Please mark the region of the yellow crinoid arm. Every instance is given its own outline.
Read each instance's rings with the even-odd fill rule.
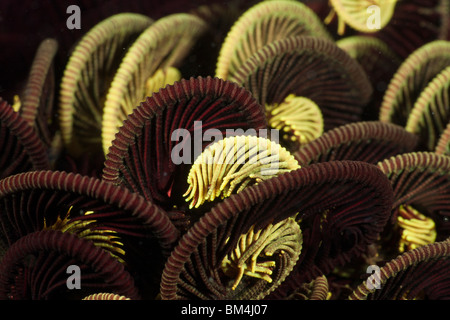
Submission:
[[[401,230],[401,236],[399,244],[399,251],[402,252],[410,250],[435,242],[437,234],[435,223],[431,218],[424,215],[419,212],[411,206],[402,206],[398,210],[398,218],[397,216],[398,225]]]
[[[278,0],[276,1],[262,1],[247,9],[232,26],[222,44],[217,61],[216,67],[215,76],[227,80],[232,80],[242,65],[262,48],[270,43],[293,36],[311,36],[324,38],[332,40],[332,38],[314,11],[305,4],[299,1],[295,1]]]
[[[12,106],[12,108],[13,108],[15,112],[19,112],[20,109],[22,105],[22,103],[20,99],[19,95],[14,95],[13,100],[14,98],[13,102],[14,102]]]
[[[144,30],[153,23],[153,20],[145,15],[134,13],[119,13],[103,20],[91,28],[78,43],[72,52],[66,66],[60,84],[58,117],[62,140],[70,152],[79,155],[89,147],[95,149],[101,146],[101,130],[104,105],[108,89],[120,63],[127,50],[138,36]]]
[[[266,106],[267,114],[269,122],[269,126],[282,132],[282,138],[288,141],[297,142],[302,145],[314,140],[322,135],[324,128],[324,123],[322,113],[318,105],[310,99],[290,94],[282,103]]]
[[[123,244],[115,231],[96,227],[96,219],[75,219],[70,217],[70,213],[73,207],[70,207],[63,219],[59,215],[55,222],[48,226],[45,217],[43,229],[52,230],[57,230],[77,235],[77,237],[92,241],[96,246],[101,247],[110,253],[115,258],[122,263],[126,262],[121,258],[125,255],[125,251],[123,249]],[[89,215],[93,213],[92,211],[87,211],[84,215]]]
[[[224,274],[233,279],[232,290],[235,290],[245,276],[264,280],[271,283],[273,280],[271,276],[276,265],[275,253],[282,255],[288,255],[290,263],[284,270],[286,276],[290,273],[300,254],[302,246],[302,235],[300,227],[294,218],[290,217],[275,224],[270,223],[265,227],[255,232],[253,225],[247,233],[241,235],[235,248],[222,260],[221,267]]]
[[[325,20],[326,24],[330,23],[335,15],[336,14],[338,18],[338,34],[342,36],[345,32],[345,26],[346,24],[358,31],[366,33],[370,33],[377,32],[388,24],[393,16],[396,4],[398,0],[330,0],[332,10],[329,16]]]
[[[142,32],[126,53],[112,81],[107,93],[102,120],[102,141],[104,153],[108,153],[109,148],[123,122],[134,109],[148,96],[169,84],[181,79],[181,74],[176,68],[182,64],[187,55],[191,50],[199,37],[206,31],[206,23],[200,18],[192,14],[182,13],[167,15],[156,21]]]
[[[260,182],[286,172],[300,168],[296,159],[283,147],[273,141],[265,138],[253,136],[232,136],[216,142],[206,148],[199,156],[192,166],[187,179],[189,187],[184,196],[187,201],[191,201],[190,208],[196,207],[197,208],[206,201],[211,201],[220,196],[223,198],[229,196],[234,192],[238,193],[243,190],[246,186]]]
[[[174,67],[170,66],[166,68],[161,68],[156,71],[152,76],[148,78],[146,82],[145,87],[146,96],[150,97],[153,93],[157,92],[162,88],[168,85],[173,85],[177,81],[181,80],[182,77],[180,71]]]

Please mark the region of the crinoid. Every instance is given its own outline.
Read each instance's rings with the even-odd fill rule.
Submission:
[[[393,259],[380,268],[365,281],[355,289],[353,293],[349,296],[349,300],[417,300],[428,299],[433,300],[448,299],[450,295],[450,286],[448,274],[450,263],[450,240],[434,243],[404,253]]]
[[[96,150],[101,144],[101,129],[103,110],[107,92],[125,53],[123,48],[128,48],[144,29],[154,21],[148,17],[140,14],[128,13],[120,13],[112,16],[98,23],[85,34],[74,49],[66,66],[61,82],[59,110],[59,122],[63,141],[73,155],[78,155],[89,150]]]
[[[309,282],[316,277],[315,268],[326,272],[363,251],[366,244],[375,240],[389,216],[392,202],[392,191],[386,178],[375,166],[359,162],[329,162],[291,171],[248,187],[217,204],[190,227],[180,240],[166,264],[161,283],[161,298],[166,299],[262,299],[278,288],[291,273],[302,283]],[[293,285],[297,282],[288,281]]]
[[[450,156],[450,122],[449,122],[444,129],[441,134],[438,141],[437,141],[435,149],[435,153],[442,155],[445,155]]]
[[[83,298],[83,300],[131,300],[131,299],[122,295],[115,294],[111,293],[94,293],[96,294],[91,294]]]
[[[415,51],[403,62],[391,80],[383,98],[380,110],[379,120],[383,122],[390,122],[404,126],[406,125],[411,112],[414,106],[421,94],[435,77],[450,65],[450,41],[438,40],[426,44]],[[429,95],[429,92],[424,94]],[[423,102],[418,103],[423,104]]]
[[[292,1],[262,1],[244,12],[234,24],[228,33],[222,45],[217,62],[215,76],[224,79],[232,79],[244,63],[259,50],[266,45],[278,40],[293,36],[305,35],[323,37],[327,39],[332,39],[319,19],[313,11],[303,3]]]
[[[417,145],[418,139],[414,134],[406,131],[403,127],[389,123],[384,123],[377,121],[371,121],[367,122],[358,122],[347,124],[325,132],[322,136],[311,142],[302,146],[294,154],[300,165],[305,166],[314,163],[339,160],[349,160],[362,161],[375,164],[385,159],[398,154],[414,151]]]
[[[115,260],[126,266],[126,270],[138,275],[141,280],[138,286],[148,298],[155,298],[158,289],[157,280],[165,260],[178,238],[179,233],[164,210],[144,200],[144,198],[119,186],[115,186],[99,179],[71,173],[48,171],[34,171],[16,175],[0,180],[0,241],[9,251],[14,244],[31,233],[41,231],[53,231],[70,235],[88,242],[93,246],[101,249]]]
[[[450,235],[450,227],[447,201],[450,191],[450,163],[448,157],[430,152],[417,152],[401,154],[378,163],[378,167],[384,172],[391,182],[394,193],[394,199],[391,219],[385,231],[386,235],[382,240],[387,254],[392,255],[430,243],[447,239]],[[390,250],[395,246],[396,250]]]
[[[360,120],[365,105],[369,102],[372,92],[372,87],[364,71],[358,62],[341,49],[333,42],[322,38],[305,36],[290,37],[270,43],[251,56],[241,67],[232,79],[249,90],[267,110],[272,110],[274,105],[281,106],[286,99],[291,96],[308,98],[318,106],[323,117],[323,130],[327,131],[337,126]]]
[[[49,169],[50,165],[48,157],[47,148],[42,141],[35,130],[28,122],[5,101],[0,100],[0,179],[15,174],[32,170],[42,170]]]
[[[408,117],[405,129],[419,136],[420,138],[421,149],[431,151],[436,149],[439,139],[450,122],[450,66],[448,66],[429,82],[425,89],[421,93],[417,99]]]
[[[55,132],[55,124],[56,120],[55,113],[54,102],[56,87],[55,65],[54,60],[58,50],[58,43],[54,38],[49,38],[43,40],[39,46],[35,55],[28,77],[25,87],[19,96],[18,110],[19,114],[35,129],[46,147],[50,147],[54,138]]]
[[[292,155],[284,148],[269,139],[253,136],[235,136],[226,138],[215,143],[206,148],[193,164],[188,175],[188,180],[189,188],[184,195],[187,201],[191,201],[190,207],[199,207],[206,201],[212,201],[218,197],[224,198],[229,196],[233,193],[238,193],[248,186],[261,181],[266,180],[283,173],[298,169],[299,165]]]
[[[173,14],[159,19],[142,32],[132,45],[123,59],[116,73],[106,96],[102,121],[102,138],[103,150],[106,154],[119,128],[130,113],[146,98],[165,86],[181,79],[181,74],[176,67],[180,66],[199,37],[205,32],[206,24],[198,17],[188,14]]]
[[[324,130],[324,121],[320,108],[315,102],[308,98],[291,94],[284,101],[279,104],[274,104],[266,105],[266,110],[269,126],[281,132],[281,140],[283,145],[287,146],[289,150],[296,150],[301,146],[316,139],[321,136]]]
[[[336,44],[345,51],[359,63],[366,73],[373,88],[374,92],[369,102],[365,107],[362,116],[362,121],[374,121],[378,120],[381,102],[389,83],[402,62],[400,58],[389,46],[380,39],[372,36],[361,35],[346,37],[336,41]]]
[[[330,299],[331,295],[329,284],[326,276],[318,276],[309,283],[305,283],[299,287],[296,291],[290,294],[285,300],[326,300]]]
[[[112,291],[118,294],[138,298],[139,294],[132,277],[129,272],[125,270],[123,264],[118,261],[107,252],[87,240],[80,238],[73,234],[52,230],[44,230],[29,233],[14,242],[4,256],[0,265],[0,300],[43,300],[66,299],[81,299],[84,295],[88,295],[99,290]],[[73,267],[78,270],[80,278],[72,285],[79,286],[77,290],[68,290],[70,281],[70,273]]]
[[[391,20],[398,0],[330,0],[330,2],[332,9],[329,15],[325,20],[326,25],[330,23],[337,14],[338,26],[337,33],[342,36],[345,32],[345,26],[348,25],[355,30],[365,33],[374,33],[385,27]]]
[[[211,77],[204,78],[198,77],[180,81],[170,85],[149,97],[124,121],[106,157],[103,179],[118,185],[122,185],[170,211],[176,205],[182,205],[176,201],[177,194],[183,203],[182,195],[185,181],[179,181],[178,177],[184,176],[182,169],[187,170],[205,147],[211,143],[212,134],[216,134],[221,138],[235,131],[244,134],[246,130],[252,130],[256,134],[258,129],[266,129],[266,120],[262,106],[258,104],[248,91],[234,83]]]
[[[83,1],[68,8],[64,3],[0,0],[0,59],[3,67],[0,78],[0,299],[81,300],[328,300],[363,299],[441,299],[450,298],[448,264],[450,229],[450,0],[211,0],[202,2],[183,0],[121,1],[117,0]],[[16,15],[20,6],[27,8],[25,20]],[[196,315],[192,304],[180,313]]]

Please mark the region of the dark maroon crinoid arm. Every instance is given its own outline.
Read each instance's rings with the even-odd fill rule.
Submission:
[[[105,243],[117,249],[125,252],[116,254],[126,263],[128,270],[132,270],[143,279],[140,285],[153,287],[153,291],[157,290],[158,284],[145,281],[152,281],[160,275],[165,259],[169,254],[179,236],[179,232],[172,223],[163,209],[147,201],[143,197],[124,188],[98,179],[71,173],[47,171],[36,171],[13,176],[0,180],[0,240],[8,247],[12,246],[16,241],[30,233],[45,229],[54,228],[59,229],[72,227],[64,232],[75,232],[82,237],[81,232],[94,233],[96,237],[106,231],[116,239],[121,245],[104,240],[100,240],[99,244]]]
[[[321,270],[325,273],[363,252],[368,244],[374,242],[388,220],[392,203],[392,191],[388,180],[376,166],[361,162],[343,161],[316,164],[290,172],[249,187],[218,204],[196,222],[181,239],[169,258],[164,269],[161,285],[161,295],[163,299],[248,299],[261,298],[273,291],[280,283],[278,277],[283,274],[283,269],[292,257],[285,255],[283,250],[275,251],[276,264],[272,271],[272,283],[252,277],[244,277],[234,290],[220,268],[224,260],[239,242],[238,238],[250,230],[264,230],[269,225],[293,217],[301,229],[303,243],[299,259],[285,284],[289,287],[308,282],[321,274],[314,274],[316,270]]]
[[[22,105],[20,111],[21,116],[32,126],[35,127],[40,137],[46,146],[50,146],[54,134],[53,129],[48,123],[55,123],[54,114],[55,74],[54,71],[54,58],[58,49],[58,42],[54,39],[44,39],[41,43],[37,50],[31,67],[26,86],[24,90],[23,96],[20,97]]]
[[[401,300],[424,299],[437,300],[450,298],[450,240],[433,243],[404,253],[396,258],[387,263],[379,269],[379,273],[375,276],[375,273],[355,289],[349,297],[350,300]]]
[[[442,155],[445,155],[450,156],[450,121],[444,129],[443,129],[441,134],[436,144],[435,149],[435,153]]]
[[[146,201],[140,196],[122,187],[113,185],[102,180],[71,173],[52,171],[34,171],[13,176],[0,180],[0,204],[2,208],[2,226],[8,226],[3,234],[12,236],[7,241],[12,243],[20,237],[25,235],[30,231],[38,230],[43,227],[45,217],[47,225],[51,225],[58,217],[62,218],[70,211],[70,218],[84,220],[90,220],[94,219],[119,232],[132,235],[142,235],[151,231],[160,240],[163,247],[168,250],[177,239],[177,233],[164,211],[160,208]],[[87,216],[86,211],[94,211]]]
[[[410,117],[417,117],[416,111],[424,102],[423,98],[430,99],[431,93],[425,90],[437,90],[438,83],[433,83],[439,75],[441,78],[445,69],[450,66],[450,42],[443,40],[437,40],[425,44],[410,54],[402,63],[393,76],[384,94],[380,108],[379,121],[394,123],[405,127],[408,131],[419,134],[416,128],[419,124],[414,124],[415,120]],[[445,112],[437,111],[430,118],[437,117],[431,123],[435,122],[439,123]],[[432,99],[445,99],[438,96]],[[441,103],[437,101],[432,104],[440,105]],[[431,84],[432,88],[428,88]],[[431,150],[428,146],[427,150]]]
[[[49,169],[49,162],[46,148],[33,127],[28,124],[8,103],[0,99],[0,179],[15,174],[32,170],[42,170]]]
[[[211,141],[202,139],[204,132],[209,129],[217,129],[225,137],[227,130],[239,129],[241,130],[266,128],[266,121],[263,109],[256,101],[248,91],[234,83],[211,77],[204,78],[199,77],[180,81],[168,86],[154,94],[139,106],[125,121],[112,144],[106,157],[103,179],[118,185],[124,186],[142,195],[147,199],[166,208],[170,209],[174,201],[169,201],[175,189],[180,187],[180,183],[187,183],[182,179],[176,180],[177,175],[181,177],[183,164],[187,162],[189,166],[195,160],[194,156],[199,154]],[[181,146],[189,146],[184,150],[188,150],[187,161],[176,164],[172,156],[172,151],[177,144]]]
[[[250,90],[262,105],[280,103],[290,94],[309,98],[317,104],[321,109],[324,121],[324,129],[328,130],[351,122],[360,121],[364,106],[368,103],[373,90],[365,72],[356,60],[351,57],[333,42],[319,37],[299,36],[276,41],[269,44],[262,48],[244,63],[233,80]]]
[[[288,296],[283,299],[287,300],[329,300],[330,285],[326,276],[318,276],[309,283],[305,283],[300,286],[292,293]]]
[[[415,153],[409,153],[396,156],[378,163],[378,167],[382,170],[391,182],[394,193],[393,213],[401,205],[409,205],[414,207],[419,210],[423,214],[433,219],[436,224],[437,240],[441,241],[450,236],[450,209],[449,205],[450,189],[450,158],[430,152],[419,152]],[[395,214],[391,218],[396,219]]]
[[[369,103],[365,108],[362,117],[362,121],[371,121],[378,120],[379,114],[379,110],[384,94],[391,79],[400,65],[402,61],[393,50],[389,47],[381,40],[369,35],[358,35],[356,36],[348,36],[336,41],[337,45],[355,59],[362,67],[366,73],[372,85],[374,92]]]
[[[21,238],[10,247],[3,258],[0,267],[0,299],[21,300],[72,299],[80,299],[85,295],[97,292],[97,290],[104,290],[131,297],[138,298],[139,294],[132,277],[120,262],[113,258],[110,254],[89,241],[79,238],[75,235],[52,230],[45,230],[31,233]],[[80,290],[69,290],[67,283],[71,273],[66,272],[71,264],[79,268],[79,278]]]
[[[363,161],[374,164],[395,155],[414,151],[418,140],[414,134],[408,132],[402,127],[393,124],[374,121],[375,122],[357,122],[341,126],[324,133],[322,136],[301,147],[294,155],[301,166],[309,165],[313,163],[338,160],[348,160]]]

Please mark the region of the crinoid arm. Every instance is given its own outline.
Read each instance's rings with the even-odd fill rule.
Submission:
[[[184,195],[187,201],[191,201],[190,208],[196,207],[197,208],[206,201],[212,201],[218,197],[228,197],[233,193],[242,191],[246,186],[257,183],[283,173],[298,169],[299,165],[292,155],[284,148],[278,144],[265,138],[253,136],[236,136],[223,139],[209,146],[195,161],[188,175],[188,181],[189,187]]]
[[[286,254],[296,258],[291,260],[291,265],[286,270],[287,274],[291,271],[297,260],[301,250],[302,242],[301,230],[294,218],[288,218],[277,223],[268,225],[263,229],[259,229],[256,233],[253,225],[247,233],[241,235],[235,249],[230,252],[222,261],[221,268],[226,275],[233,278],[232,290],[235,290],[244,276],[262,279],[272,284],[272,270],[276,265],[276,261],[269,259],[277,252],[281,255]]]

